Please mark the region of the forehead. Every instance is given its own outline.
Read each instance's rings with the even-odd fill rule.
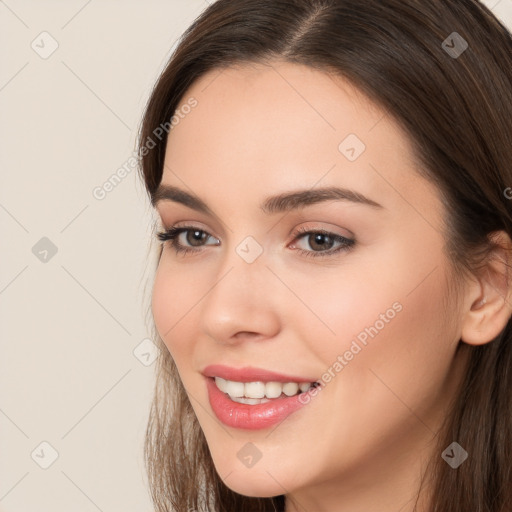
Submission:
[[[305,66],[281,62],[273,62],[268,64],[252,63],[210,71],[194,82],[184,95],[176,111],[180,120],[172,129],[168,139],[162,183],[186,186],[199,195],[240,197],[257,194],[262,197],[272,191],[320,185],[340,185],[357,188],[362,194],[395,195],[398,188],[405,194],[418,185],[419,176],[411,170],[416,165],[409,139],[392,117],[344,78]],[[184,108],[192,99],[196,100],[194,109]]]
[[[303,141],[327,137],[335,142],[346,133],[357,132],[361,138],[378,123],[383,120],[384,112],[344,78],[305,66],[278,61],[269,64],[251,63],[210,71],[193,84],[185,94],[177,110],[182,110],[184,105],[193,96],[199,104],[185,124],[198,136],[215,134],[220,141],[223,133],[229,133],[229,137],[250,135],[252,140],[282,145],[291,138]],[[275,139],[275,134],[279,134],[279,143]]]

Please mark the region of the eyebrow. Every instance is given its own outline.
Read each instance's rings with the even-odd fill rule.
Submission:
[[[383,208],[382,205],[358,192],[344,188],[334,187],[325,187],[325,188],[302,190],[284,193],[266,198],[260,207],[265,214],[273,214],[285,212],[320,203],[330,201],[346,201],[366,205],[376,209]],[[154,208],[162,201],[171,201],[182,204],[197,211],[209,215],[216,216],[202,199],[175,186],[165,185],[161,184],[151,198],[151,202]]]

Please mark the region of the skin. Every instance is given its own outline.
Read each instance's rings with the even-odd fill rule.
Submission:
[[[210,216],[173,201],[162,201],[156,205],[163,227],[192,225],[212,236],[196,248],[181,234],[180,243],[199,252],[182,255],[166,241],[155,277],[152,304],[156,328],[171,353],[207,441],[216,469],[227,486],[241,494],[252,496],[287,495],[287,511],[412,512],[421,474],[434,449],[435,438],[460,381],[465,360],[457,349],[462,335],[475,344],[484,343],[506,320],[509,310],[497,318],[481,313],[484,285],[476,279],[463,288],[460,301],[452,296],[454,277],[444,249],[443,220],[444,212],[436,187],[416,174],[414,158],[407,136],[391,118],[342,78],[297,65],[274,61],[271,65],[251,64],[209,73],[193,84],[180,104],[194,96],[199,104],[172,129],[168,141],[162,184],[177,186],[200,197],[215,214]],[[254,432],[221,425],[211,409],[201,369],[216,362],[236,367],[253,366],[319,380],[365,328],[373,325],[396,302],[402,308],[308,404],[275,427]],[[258,206],[268,195],[336,185],[354,190],[381,204],[381,208],[345,201],[327,201],[285,213],[266,214]],[[297,249],[314,252],[314,239],[292,233],[298,228],[321,229],[357,240],[351,249],[322,257],[308,257]],[[352,163],[337,148],[348,134],[356,134],[367,149]],[[234,249],[249,235],[263,248],[263,253],[250,265]],[[247,469],[236,454],[249,441],[263,454],[255,465]],[[420,499],[418,510],[427,510],[427,492]]]

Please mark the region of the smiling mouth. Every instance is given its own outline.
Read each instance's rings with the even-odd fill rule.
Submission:
[[[214,381],[217,388],[228,396],[234,402],[251,405],[256,405],[269,402],[273,400],[294,396],[308,391],[320,385],[318,382],[285,382],[287,383],[273,381],[265,382],[261,381],[247,382],[240,382],[228,380],[218,377],[214,377]]]
[[[210,405],[216,417],[224,424],[232,428],[254,430],[270,428],[282,422],[289,416],[303,408],[313,400],[317,400],[317,393],[315,388],[320,387],[321,383],[310,377],[288,375],[260,368],[250,367],[238,368],[218,364],[205,367],[201,373],[206,379],[206,384]]]

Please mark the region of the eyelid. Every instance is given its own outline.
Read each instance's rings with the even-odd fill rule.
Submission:
[[[167,228],[167,223],[161,222],[162,230],[166,232],[170,230],[184,229],[185,230],[196,230],[204,232],[215,239],[220,241],[220,237],[218,237],[214,234],[212,230],[199,221],[178,221],[173,223],[169,223],[169,225]]]
[[[210,237],[215,239],[220,242],[220,238],[211,232],[213,231],[208,228],[196,225],[190,223],[182,225],[178,225],[181,223],[176,224],[173,227],[177,229],[182,229],[186,231],[188,230],[192,231],[195,230],[200,231],[205,233]]]
[[[314,226],[299,226],[301,227],[294,228],[290,231],[288,236],[292,236],[294,241],[298,236],[298,235],[314,233],[323,233],[327,235],[337,236],[349,240],[355,240],[355,235],[350,230],[346,229],[347,234],[343,234],[329,229],[329,228]],[[162,221],[162,228],[165,233],[171,230],[177,230],[181,229],[186,230],[196,230],[201,231],[220,242],[220,238],[213,234],[210,229],[199,225],[195,225],[189,222],[189,224],[185,221],[172,224],[170,227],[166,227]],[[341,229],[337,225],[334,229]]]
[[[225,229],[229,230],[225,223],[217,223],[216,219],[212,219],[205,215],[198,212],[183,212],[181,208],[176,209],[170,208],[158,212],[157,220],[161,227],[166,230],[175,227],[189,226],[206,231],[214,236],[213,232],[214,231],[219,232],[219,235],[223,234]],[[213,231],[210,228],[213,227]]]
[[[297,235],[314,232],[314,233],[319,232],[330,235],[342,237],[346,239],[353,239],[355,242],[355,235],[352,231],[347,228],[343,228],[338,225],[333,224],[328,222],[316,221],[312,221],[308,222],[305,222],[299,226],[294,228],[290,231],[289,236],[297,237]]]
[[[206,229],[191,225],[187,225],[179,226],[175,225],[168,228],[164,228],[160,233],[157,233],[157,237],[161,239],[164,237],[168,238],[177,239],[181,234],[193,231],[199,231],[207,235],[207,239],[213,239],[219,243],[209,244],[204,245],[220,245],[220,239],[213,235]]]

